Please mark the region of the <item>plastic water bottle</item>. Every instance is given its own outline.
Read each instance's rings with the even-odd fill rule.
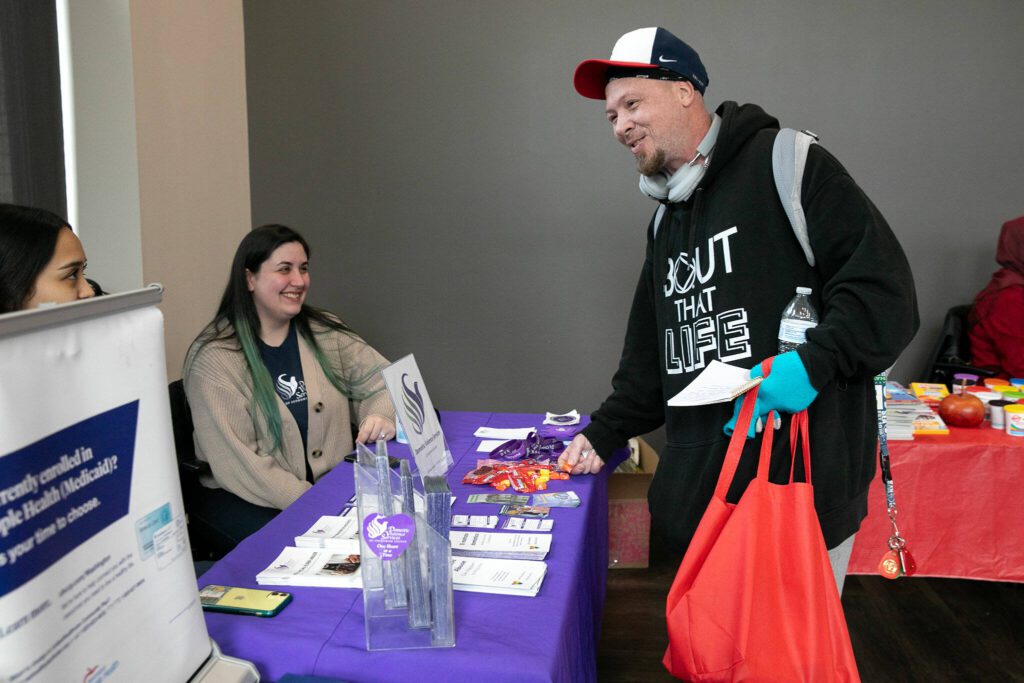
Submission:
[[[796,294],[783,311],[778,334],[779,342],[779,353],[783,353],[793,350],[805,342],[807,329],[814,327],[819,323],[818,315],[808,298],[813,289],[805,287],[796,287]]]
[[[397,410],[395,413],[396,437],[396,442],[403,444],[408,444],[408,439]]]

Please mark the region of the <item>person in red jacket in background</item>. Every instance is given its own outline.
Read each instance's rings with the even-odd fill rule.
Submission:
[[[989,283],[976,297],[968,319],[970,327],[969,334],[972,365],[992,369],[1007,377],[1024,377],[1024,215],[1006,223],[1002,226],[996,253],[996,261],[1002,267],[994,273]]]

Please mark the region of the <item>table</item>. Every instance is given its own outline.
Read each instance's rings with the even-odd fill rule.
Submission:
[[[1011,437],[1001,430],[991,429],[986,421],[979,429],[950,428],[950,434],[918,436],[912,441],[889,441],[900,533],[907,540],[921,576],[1024,582],[1024,438]],[[880,477],[875,477],[869,493],[869,512],[856,539],[849,566],[850,574],[876,574],[879,561],[886,551],[891,529],[886,513],[885,498]]]
[[[294,601],[275,618],[265,619],[218,613],[205,613],[209,633],[225,654],[252,661],[265,679],[276,680],[287,674],[325,676],[360,682],[438,681],[537,682],[560,681],[593,681],[597,676],[595,655],[603,609],[608,558],[607,478],[613,467],[605,467],[599,475],[550,482],[549,491],[574,490],[583,501],[579,509],[552,509],[553,543],[547,559],[548,573],[537,598],[454,592],[456,648],[366,652],[362,592],[351,589],[290,587]],[[273,561],[280,551],[324,514],[337,514],[354,492],[352,465],[343,462],[253,537],[248,538],[201,577],[199,585],[216,584],[256,588],[255,575]],[[461,479],[484,454],[475,452],[480,440],[471,435],[480,426],[507,428],[539,425],[544,416],[471,412],[442,412],[441,423],[455,463],[448,480],[456,499],[452,514],[496,514],[497,506],[466,504],[467,495],[492,491],[489,487],[461,485]],[[390,442],[389,454],[407,457],[408,447]],[[626,455],[622,451],[612,461],[613,466]]]

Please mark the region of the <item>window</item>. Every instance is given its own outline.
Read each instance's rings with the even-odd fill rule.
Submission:
[[[56,11],[55,3],[38,0],[0,0],[0,201],[42,207],[63,216],[67,215]]]

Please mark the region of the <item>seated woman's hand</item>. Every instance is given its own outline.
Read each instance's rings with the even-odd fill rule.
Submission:
[[[392,421],[384,417],[376,415],[371,415],[364,420],[360,425],[356,440],[360,443],[374,442],[382,438],[386,440],[395,436],[395,426]]]

